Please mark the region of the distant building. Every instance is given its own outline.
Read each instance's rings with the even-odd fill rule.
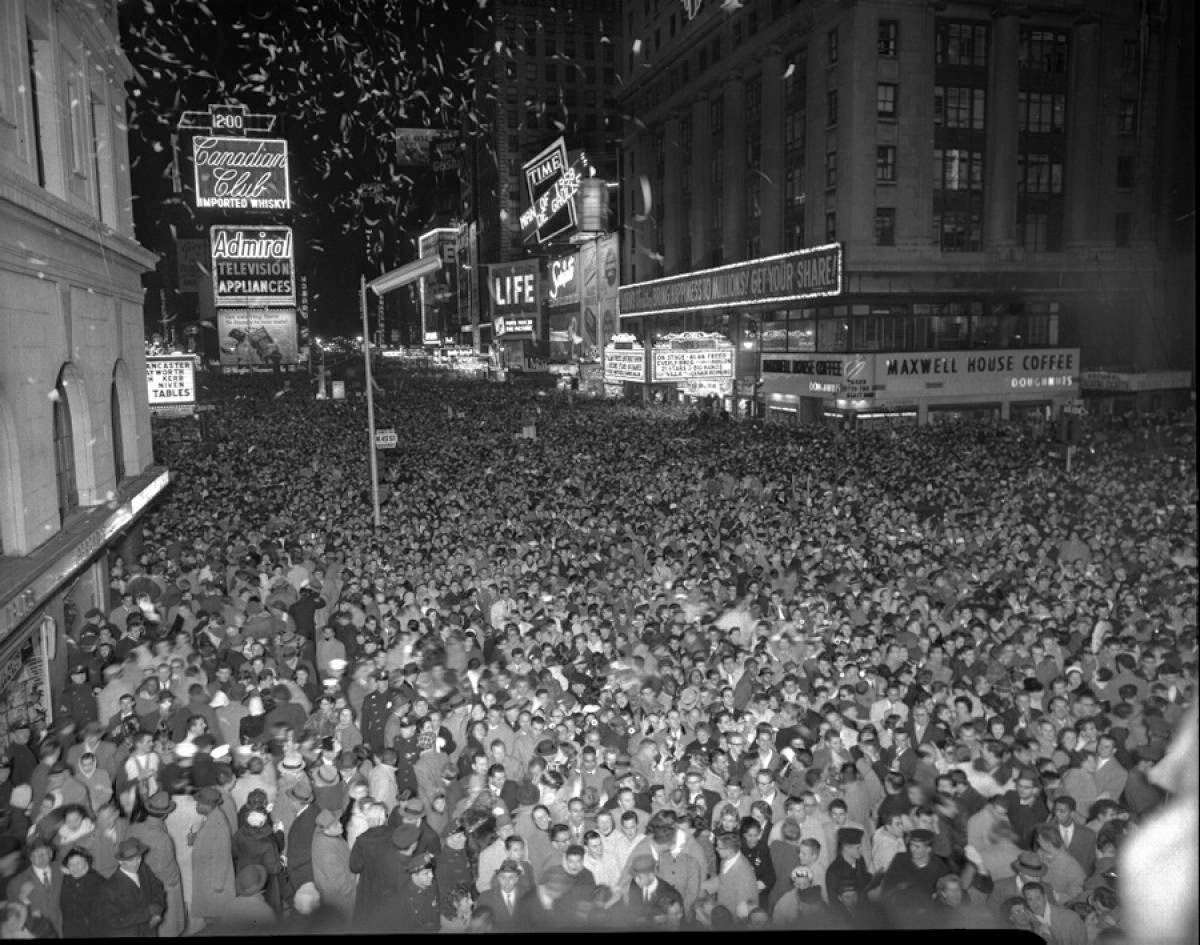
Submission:
[[[136,243],[133,235],[124,87],[133,72],[119,47],[116,2],[0,2],[0,552],[0,746],[16,720],[46,721],[50,690],[65,678],[68,629],[78,629],[90,608],[109,609],[108,555],[167,481],[166,471],[153,466],[145,368],[141,274],[155,265],[155,257]]]
[[[600,178],[616,181],[622,123],[615,103],[621,80],[617,74],[621,39],[618,0],[497,0],[489,5],[491,28],[476,44],[485,50],[475,61],[478,81],[475,108],[482,132],[468,138],[468,166],[464,175],[465,219],[478,222],[478,254],[480,265],[522,258],[537,247],[522,241],[519,220],[529,203],[521,165],[562,135],[570,152],[583,151]],[[486,307],[486,295],[480,283],[479,299]]]
[[[624,3],[620,109],[628,115],[623,144],[622,326],[647,345],[684,331],[717,331],[736,346],[743,407],[760,380],[758,401],[776,419],[829,415],[929,417],[930,411],[1047,412],[1080,395],[1080,375],[1102,369],[1140,375],[1147,392],[1187,386],[1194,365],[1192,311],[1167,298],[1163,257],[1164,220],[1175,211],[1160,179],[1176,118],[1162,108],[1182,95],[1165,91],[1164,57],[1191,63],[1157,17],[1158,6],[1115,0],[1073,0],[1033,6],[990,2],[802,2],[747,0],[742,3],[639,1]],[[842,247],[838,289],[779,284],[795,257],[756,267],[748,262],[833,243]],[[748,277],[699,308],[718,267]],[[636,285],[668,277],[655,291]]]

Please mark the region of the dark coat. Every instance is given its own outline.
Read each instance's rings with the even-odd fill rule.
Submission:
[[[438,888],[436,882],[423,889],[409,880],[395,897],[392,912],[395,921],[388,923],[391,928],[423,932],[438,931],[440,927]]]
[[[356,893],[354,923],[356,929],[366,931],[384,918],[387,904],[393,901],[401,886],[408,883],[407,867],[411,858],[399,850],[392,842],[393,829],[385,825],[370,828],[358,836],[350,852],[349,869],[360,876]]]
[[[105,882],[105,893],[107,910],[106,925],[108,934],[117,937],[149,937],[155,935],[154,927],[150,923],[154,917],[162,918],[166,908],[166,895],[163,885],[150,869],[143,862],[138,869],[139,885],[119,869]]]
[[[510,913],[504,903],[503,895],[495,888],[482,893],[476,903],[476,908],[487,907],[493,915],[493,927],[496,932],[507,931],[529,932],[541,923],[544,913],[536,892],[532,891],[522,894],[517,892],[515,910]]]
[[[107,894],[106,881],[102,875],[94,870],[90,869],[83,877],[77,879],[64,872],[60,900],[62,919],[62,934],[64,938],[84,938],[103,937],[109,934],[105,925],[104,907]]]
[[[316,820],[321,809],[314,803],[310,803],[294,820],[287,835],[286,851],[288,858],[288,872],[291,887],[298,889],[302,884],[313,881],[312,859],[312,841],[316,828]]]
[[[43,885],[36,877],[34,869],[30,867],[12,877],[9,881],[6,890],[8,900],[14,901],[19,899],[22,886],[27,882],[34,884],[29,903],[30,909],[41,914],[52,923],[56,931],[61,933],[62,915],[60,906],[63,875],[61,867],[52,862],[48,868],[50,873],[50,882],[48,886]]]

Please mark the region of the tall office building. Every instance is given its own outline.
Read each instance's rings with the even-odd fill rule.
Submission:
[[[141,277],[156,259],[134,241],[127,151],[125,86],[133,72],[119,47],[116,2],[0,0],[0,576],[0,746],[17,723],[45,724],[52,713],[51,691],[64,679],[68,656],[67,632],[78,628],[88,610],[110,606],[108,555],[167,481],[167,471],[153,467],[145,365]]]
[[[480,63],[477,108],[486,128],[468,161],[466,188],[472,219],[478,219],[481,263],[506,261],[524,256],[527,245],[522,242],[519,219],[529,204],[520,166],[561,135],[570,151],[583,151],[599,176],[615,181],[621,125],[616,109],[618,47],[621,42],[617,0],[583,0],[567,3],[556,0],[498,0],[490,5],[492,19],[491,32],[483,41],[487,62]]]
[[[738,3],[632,0],[623,5],[621,110],[628,114],[623,145],[623,197],[622,322],[647,344],[687,328],[721,331],[739,352],[738,378],[751,381],[742,351],[758,347],[762,400],[771,416],[928,415],[930,410],[1056,408],[1086,388],[1089,374],[1121,375],[1143,390],[1189,384],[1191,314],[1167,303],[1160,245],[1168,200],[1156,183],[1175,116],[1163,112],[1165,36],[1158,5],[1114,0],[1073,0],[1034,6],[1001,2],[886,0],[744,0]],[[817,264],[829,278],[810,279]]]

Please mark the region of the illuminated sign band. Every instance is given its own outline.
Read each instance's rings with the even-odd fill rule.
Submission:
[[[652,379],[656,382],[687,381],[704,378],[714,379],[733,378],[733,351],[732,347],[721,348],[676,350],[655,348],[652,353],[653,367]]]
[[[522,229],[533,227],[537,241],[541,243],[577,225],[575,198],[581,179],[577,170],[568,164],[565,140],[560,137],[523,166],[530,206],[521,217]]]
[[[247,305],[292,306],[296,305],[296,284],[293,254],[293,235],[290,227],[281,226],[248,227],[232,226],[215,226],[210,229],[214,299],[216,306],[243,306]]]
[[[268,210],[290,209],[290,196],[287,141],[282,139],[256,139],[237,137],[198,136],[192,139],[195,192],[197,208]]]
[[[842,244],[829,244],[824,246],[719,267],[703,271],[658,279],[620,287],[620,303],[621,317],[787,302],[838,295],[842,290]]]
[[[532,338],[535,330],[535,323],[532,317],[501,316],[496,318],[493,323],[494,334],[498,338],[502,337],[513,338],[517,337]]]

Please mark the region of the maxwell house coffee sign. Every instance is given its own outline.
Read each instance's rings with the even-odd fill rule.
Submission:
[[[488,266],[488,285],[490,316],[497,336],[535,338],[539,309],[539,259],[528,259]]]
[[[263,139],[196,135],[192,141],[196,206],[202,208],[265,210],[289,209],[290,203],[287,141],[282,139]]]
[[[241,226],[212,226],[210,230],[214,300],[217,306],[293,306],[297,303],[292,228],[283,226],[245,227]]]

